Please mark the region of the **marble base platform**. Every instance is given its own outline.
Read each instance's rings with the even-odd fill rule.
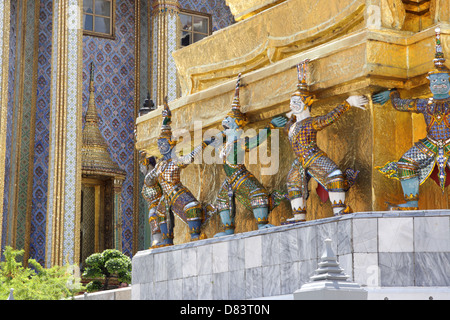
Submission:
[[[174,299],[178,300],[199,299],[261,299],[269,297],[291,297],[293,292],[309,281],[324,250],[324,240],[330,238],[340,265],[351,280],[372,291],[381,289],[398,288],[450,288],[450,210],[429,210],[425,211],[386,212],[365,212],[282,226],[218,238],[209,239],[163,248],[140,251],[132,258],[132,291],[131,296],[132,300]]]

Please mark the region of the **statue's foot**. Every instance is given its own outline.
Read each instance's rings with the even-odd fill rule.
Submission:
[[[194,233],[192,234],[191,235],[191,241],[194,241],[207,239],[207,237],[204,233],[198,234],[200,233]]]
[[[161,241],[153,241],[152,244],[151,248],[152,247],[153,248],[161,244]]]
[[[173,244],[173,239],[168,239],[161,241],[154,245],[152,245],[151,249],[159,248],[168,246],[172,246]]]
[[[352,213],[353,212],[351,208],[349,207],[351,206],[346,205],[346,207],[342,210],[335,214],[335,216],[338,216]]]
[[[264,229],[271,228],[269,227],[274,227],[274,225],[270,224],[259,224],[258,227],[259,230]]]
[[[214,237],[218,237],[231,235],[234,234],[234,229],[228,229],[224,232],[221,232],[214,235]]]
[[[390,211],[401,211],[418,210],[418,201],[411,201],[401,204],[394,204],[387,202],[389,212]]]

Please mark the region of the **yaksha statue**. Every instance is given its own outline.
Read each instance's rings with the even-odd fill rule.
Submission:
[[[274,207],[280,203],[283,197],[277,192],[270,194],[254,175],[248,171],[244,163],[245,153],[257,147],[261,144],[270,136],[271,130],[277,127],[283,128],[287,120],[283,117],[275,117],[265,130],[261,130],[257,136],[250,138],[247,137],[243,138],[243,129],[249,121],[246,114],[241,112],[239,94],[241,79],[241,74],[239,74],[236,86],[234,98],[232,104],[232,109],[223,120],[222,125],[224,129],[222,132],[222,138],[227,140],[219,153],[224,162],[223,166],[227,177],[223,183],[219,192],[216,204],[216,208],[220,216],[225,231],[215,235],[215,237],[234,234],[235,226],[235,211],[234,200],[238,199],[248,210],[252,211],[256,221],[258,229],[264,229],[272,226],[268,220],[269,213]],[[217,139],[216,142],[222,143],[223,139]]]
[[[170,125],[171,121],[171,113],[166,98],[164,102],[164,109],[162,113],[164,118],[161,133],[158,139],[158,148],[163,158],[146,177],[146,182],[148,186],[153,186],[157,193],[158,185],[161,189],[162,193],[155,213],[160,216],[159,222],[162,234],[162,245],[169,245],[173,244],[173,213],[177,215],[180,219],[188,225],[191,241],[200,239],[200,230],[203,220],[203,211],[202,206],[188,189],[181,183],[180,178],[181,170],[193,162],[202,152],[205,147],[214,141],[214,137],[208,141],[204,141],[190,153],[179,158],[175,153],[176,141],[173,139]]]
[[[350,213],[351,209],[345,201],[345,192],[354,184],[358,172],[348,168],[344,174],[335,163],[317,145],[317,132],[337,121],[342,115],[352,107],[356,107],[364,109],[363,105],[367,104],[368,100],[363,96],[351,96],[343,103],[338,106],[326,115],[314,117],[310,116],[310,110],[315,98],[309,93],[306,79],[307,67],[310,60],[306,60],[297,66],[298,76],[298,82],[297,91],[293,93],[290,102],[290,118],[285,127],[286,132],[296,157],[288,174],[287,182],[288,195],[295,218],[288,219],[288,223],[294,223],[306,220],[306,201],[309,195],[308,184],[311,176],[317,181],[323,193],[329,195],[325,199],[329,198],[335,215]]]
[[[160,186],[157,182],[153,175],[149,174],[154,167],[156,163],[154,157],[147,157],[145,152],[140,151],[140,170],[144,175],[144,184],[141,192],[143,197],[146,201],[148,205],[148,220],[150,227],[152,235],[152,247],[159,246],[162,241],[162,237],[160,225],[161,219],[157,213],[158,206],[159,206],[162,195],[162,190]],[[161,218],[165,217],[164,213]]]
[[[450,167],[448,161],[450,153],[450,84],[449,80],[450,70],[444,65],[445,61],[440,38],[440,29],[436,28],[436,49],[434,63],[434,69],[429,72],[430,90],[434,97],[427,99],[401,99],[399,93],[396,89],[381,92],[373,95],[373,101],[383,105],[390,99],[393,106],[397,111],[421,113],[425,118],[427,134],[426,138],[420,140],[397,161],[388,162],[385,166],[376,168],[389,178],[400,180],[404,195],[405,203],[397,204],[389,204],[389,210],[418,210],[419,185],[423,183],[431,176],[438,184],[443,191],[450,181],[446,181],[447,171]]]

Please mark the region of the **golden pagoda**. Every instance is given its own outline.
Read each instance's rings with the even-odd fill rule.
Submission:
[[[81,234],[81,262],[92,253],[101,251],[108,248],[113,248],[121,250],[121,198],[122,184],[126,176],[126,172],[119,168],[118,164],[113,161],[108,151],[108,145],[101,133],[99,126],[99,117],[97,112],[95,103],[94,74],[94,66],[91,62],[90,73],[89,100],[87,111],[84,118],[85,121],[82,133],[82,211]]]

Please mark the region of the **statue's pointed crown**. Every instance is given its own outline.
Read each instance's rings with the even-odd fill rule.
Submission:
[[[162,121],[161,132],[159,138],[160,139],[166,138],[171,144],[172,142],[172,132],[170,124],[171,124],[171,118],[172,116],[171,111],[168,104],[168,99],[166,96],[164,99],[164,108],[162,112],[163,122]]]
[[[241,75],[241,73],[239,73],[235,88],[235,92],[234,97],[232,103],[232,108],[230,112],[227,115],[235,120],[237,124],[241,127],[245,126],[248,122],[248,118],[247,118],[246,114],[241,112],[240,97]]]
[[[315,100],[316,102],[315,96],[310,94],[306,78],[308,70],[308,63],[309,65],[310,61],[308,58],[297,65],[297,73],[298,79],[297,90],[291,95],[294,96],[299,96],[307,107],[310,107]]]
[[[435,40],[436,41],[435,46],[435,57],[433,61],[434,63],[434,69],[429,72],[429,74],[446,73],[450,73],[450,70],[445,66],[445,62],[446,60],[444,56],[441,40],[441,32],[440,28],[436,28],[435,31],[436,35]]]

